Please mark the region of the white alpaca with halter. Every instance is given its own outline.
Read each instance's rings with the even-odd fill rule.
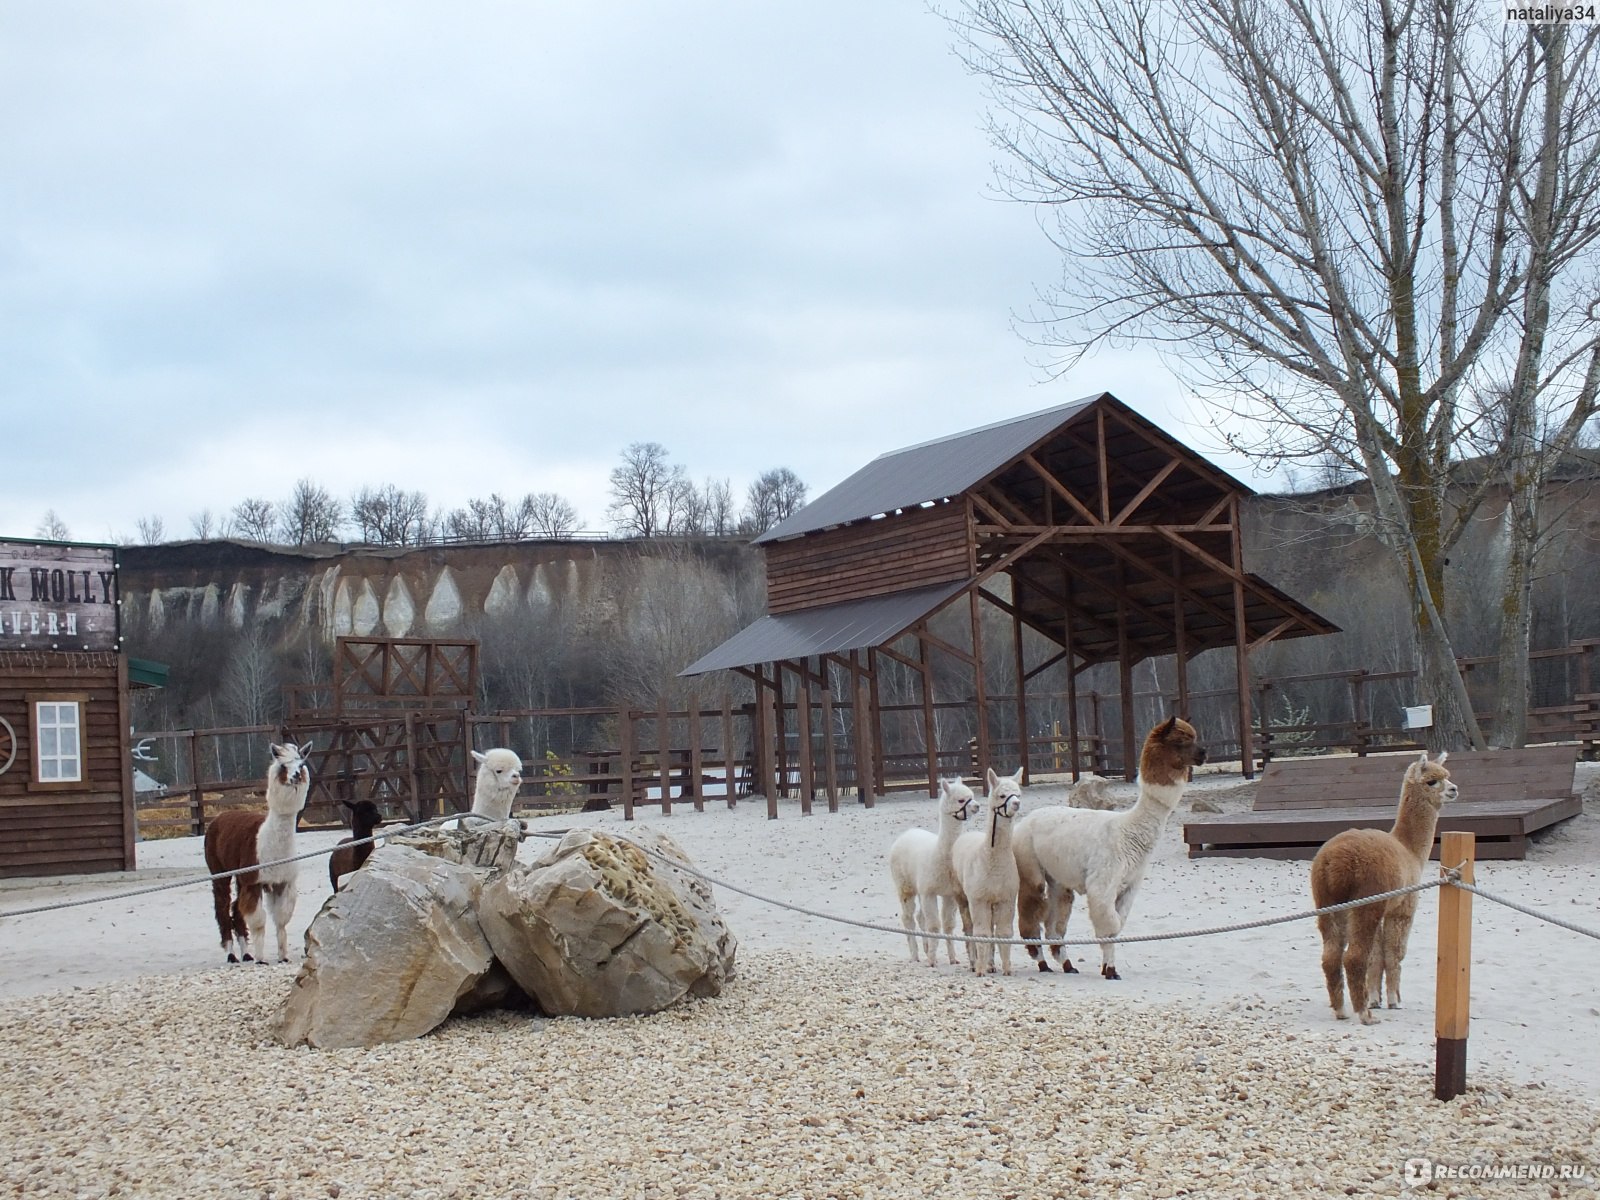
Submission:
[[[958,916],[964,931],[971,922],[960,900],[960,889],[951,864],[951,850],[972,814],[975,801],[973,791],[957,778],[939,780],[939,826],[937,834],[921,828],[909,829],[898,836],[889,851],[889,863],[912,961],[918,961],[917,939],[914,932],[954,934]],[[928,965],[937,967],[937,938],[923,936]],[[958,963],[955,939],[944,938],[949,964]]]
[[[982,827],[960,835],[951,855],[970,916],[972,933],[977,937],[1008,938],[1015,936],[1019,875],[1012,847],[1014,820],[1021,805],[1021,767],[1013,776],[1001,777],[991,768],[986,772],[988,815]],[[996,944],[992,942],[972,943],[969,957],[975,974],[993,973]],[[998,946],[1003,974],[1011,975],[1011,945]]]

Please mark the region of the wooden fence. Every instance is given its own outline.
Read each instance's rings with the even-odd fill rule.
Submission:
[[[766,772],[756,760],[755,707],[725,694],[712,706],[506,709],[491,713],[387,713],[288,730],[288,736],[313,741],[314,782],[303,823],[308,828],[344,824],[340,800],[373,799],[392,818],[420,819],[469,806],[470,750],[509,744],[526,758],[519,810],[562,811],[621,805],[630,819],[640,805],[670,813],[675,804],[735,803],[752,792],[752,779],[775,778],[780,797],[798,798],[805,813],[819,795],[835,811],[843,798],[928,788],[929,770],[925,714],[958,714],[932,752],[935,774],[976,776],[982,770],[967,732],[976,718],[975,699],[874,705],[873,770],[860,772],[852,709],[814,698],[808,708],[789,695],[782,707],[783,736],[771,739],[775,763]],[[1252,731],[1259,763],[1289,755],[1419,749],[1419,734],[1400,719],[1415,690],[1414,672],[1351,670],[1257,679],[1254,686]],[[136,733],[153,752],[152,770],[173,781],[163,791],[136,794],[140,835],[199,833],[218,810],[261,804],[266,741],[286,738],[279,726]],[[1023,711],[1015,696],[988,696],[991,759],[1007,770],[1026,762],[1031,777],[1123,772],[1121,697],[1087,690],[1078,694],[1078,743],[1073,747],[1060,714],[1018,738],[1013,718],[1003,730],[1002,714]],[[1547,702],[1529,709],[1529,742],[1577,741],[1592,758],[1600,749],[1600,672],[1593,664],[1600,638],[1534,654]],[[1190,692],[1189,710],[1215,762],[1238,757],[1237,705],[1233,689]],[[1132,696],[1140,730],[1171,712],[1177,699],[1170,691],[1142,690]],[[1488,658],[1461,662],[1476,706],[1486,708],[1492,692]],[[1065,695],[1029,693],[1028,711],[1065,713]],[[531,754],[527,747],[564,747]]]

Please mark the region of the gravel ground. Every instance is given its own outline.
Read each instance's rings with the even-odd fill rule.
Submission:
[[[1401,1195],[1404,1160],[1586,1165],[1587,1183],[1435,1185],[1422,1195],[1590,1196],[1600,1163],[1600,1108],[1559,1090],[1510,1084],[1479,1071],[1469,1094],[1448,1105],[1432,1101],[1430,1073],[1378,1042],[1278,1029],[1247,1012],[1188,1015],[1182,1006],[1040,989],[1025,976],[979,978],[905,963],[785,951],[748,954],[727,993],[646,1018],[591,1022],[502,1013],[451,1023],[425,1039],[363,1051],[286,1050],[270,1039],[267,1023],[295,968],[238,968],[128,981],[0,1004],[0,1193],[33,1197],[515,1197],[520,1198],[959,1197]]]

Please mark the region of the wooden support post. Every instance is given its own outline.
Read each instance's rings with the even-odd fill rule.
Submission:
[[[839,812],[839,799],[838,776],[834,730],[834,711],[832,677],[832,670],[827,660],[818,658],[818,668],[821,690],[823,733],[823,748],[826,794],[829,813]]]
[[[721,716],[724,769],[724,781],[726,804],[731,809],[736,806],[737,777],[737,759],[735,748],[733,718],[730,693],[725,689],[722,696]]]
[[[873,807],[875,795],[886,793],[886,768],[882,730],[882,714],[879,687],[878,658],[876,648],[869,647],[867,653],[868,687],[870,721],[869,726],[873,789],[869,794],[867,806]]]
[[[426,819],[422,811],[415,734],[415,712],[408,711],[405,716],[405,743],[411,819],[416,823]],[[469,808],[472,797],[468,796]],[[436,814],[429,813],[425,816],[431,816]]]
[[[1066,700],[1068,716],[1068,736],[1070,748],[1070,769],[1072,780],[1077,783],[1081,776],[1077,684],[1078,667],[1075,659],[1073,618],[1072,613],[1071,578],[1069,573],[1063,570],[1063,588],[1065,599],[1063,614],[1063,644],[1067,677]]]
[[[801,808],[802,815],[811,815],[814,792],[814,766],[811,739],[811,710],[812,698],[809,672],[802,663],[798,673],[796,697],[797,737],[797,753]]]
[[[987,700],[979,594],[979,587],[974,587],[968,592],[974,675],[975,724],[977,738],[978,772],[990,766],[993,761],[988,725]]]
[[[191,779],[190,797],[191,815],[191,822],[194,835],[203,835],[205,827],[203,793],[201,786],[201,779],[197,731],[190,730],[186,732],[189,740],[189,760]]]
[[[634,792],[635,788],[633,712],[625,705],[619,708],[618,718],[621,777],[624,805],[624,819],[631,822],[634,818]]]
[[[659,785],[662,815],[671,815],[672,753],[665,694],[658,694],[656,717],[657,764],[656,769]]]
[[[1187,634],[1182,586],[1183,560],[1178,548],[1174,546],[1171,553],[1174,585],[1175,662],[1178,714],[1186,720],[1190,719],[1189,704]]]
[[[1242,772],[1244,779],[1253,779],[1255,775],[1253,732],[1250,709],[1251,694],[1248,652],[1248,628],[1246,616],[1240,504],[1237,494],[1229,502],[1231,529],[1231,566],[1234,572],[1234,620],[1235,628],[1237,695],[1239,707],[1239,731]]]
[[[871,709],[868,681],[861,669],[859,651],[851,651],[853,706],[853,727],[856,756],[856,780],[859,800],[867,809],[874,806],[872,756],[872,738],[870,733]]]
[[[703,766],[701,743],[700,705],[698,694],[691,693],[688,703],[688,730],[689,744],[688,785],[692,792],[695,811],[704,812],[704,802],[702,780],[702,770]]]
[[[1440,897],[1436,993],[1436,1054],[1435,1097],[1441,1101],[1454,1099],[1465,1091],[1469,1018],[1472,893],[1447,883],[1439,889]],[[1474,883],[1475,835],[1471,832],[1443,832],[1440,837],[1440,871],[1460,866],[1462,882]]]
[[[1116,568],[1117,596],[1117,626],[1124,775],[1125,780],[1131,782],[1136,778],[1138,765],[1136,746],[1136,716],[1134,709],[1131,650],[1127,629],[1126,583],[1123,565],[1119,559]]]
[[[762,724],[762,739],[766,749],[766,772],[763,777],[763,790],[766,797],[768,818],[775,820],[778,816],[779,784],[782,768],[782,761],[777,746],[782,730],[780,702],[781,696],[781,667],[774,663],[774,683],[769,689],[763,676],[763,690],[760,694],[758,706]]]
[[[1016,723],[1018,743],[1017,760],[1022,768],[1024,785],[1031,782],[1030,747],[1026,693],[1027,681],[1025,666],[1022,623],[1020,609],[1012,608],[1016,687]]]
[[[917,636],[922,706],[923,731],[927,758],[927,776],[930,799],[939,796],[939,750],[933,704],[933,677],[928,643],[919,630]]]
[[[790,765],[788,752],[786,706],[784,699],[784,663],[774,663],[774,674],[772,700],[775,733],[773,740],[776,788],[773,796],[787,798],[790,793],[789,779]]]

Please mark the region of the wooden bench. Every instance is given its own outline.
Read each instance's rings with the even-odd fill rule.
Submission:
[[[1189,857],[1258,857],[1309,860],[1328,838],[1346,828],[1391,828],[1404,772],[1416,753],[1359,757],[1344,756],[1274,760],[1264,768],[1251,812],[1235,814],[1197,814],[1183,824]],[[1446,763],[1461,795],[1442,809],[1437,830],[1475,833],[1479,859],[1524,859],[1530,834],[1582,812],[1582,801],[1572,792],[1578,746],[1561,745],[1451,754]]]

